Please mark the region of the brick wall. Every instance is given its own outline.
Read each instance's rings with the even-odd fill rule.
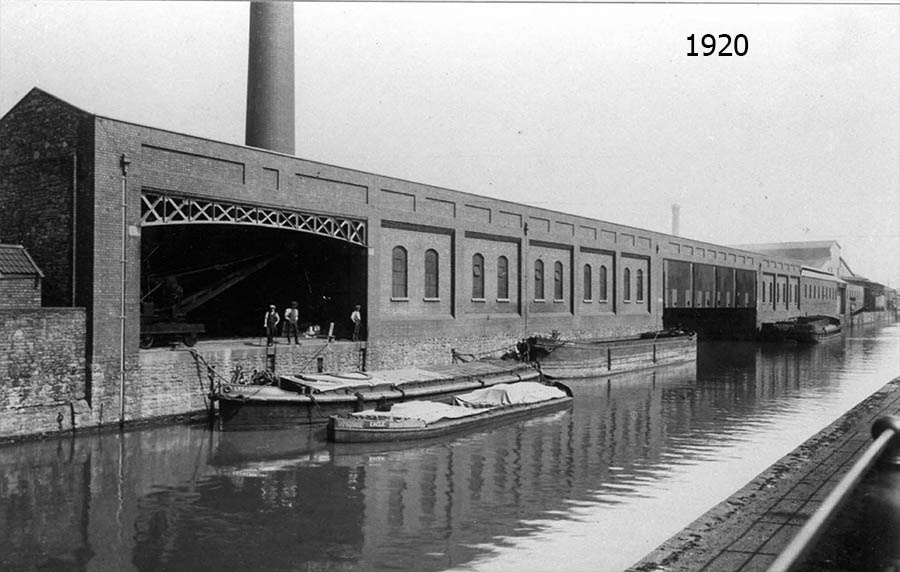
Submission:
[[[126,398],[126,411],[129,418],[149,419],[170,416],[203,414],[209,406],[208,396],[210,383],[206,367],[199,364],[190,351],[182,348],[175,350],[161,348],[140,351],[138,378],[134,391],[128,391]],[[276,356],[276,373],[303,372],[316,372],[320,357],[324,371],[351,371],[359,369],[361,345],[348,343],[325,344],[324,340],[306,340],[300,346],[278,345]],[[224,380],[229,380],[238,366],[249,376],[253,371],[266,369],[265,347],[244,347],[233,345],[226,347],[222,344],[208,345],[202,343],[194,349]]]
[[[12,308],[39,307],[41,304],[41,282],[39,278],[33,277],[24,277],[20,278],[8,278],[0,279],[0,308]]]
[[[85,328],[85,314],[83,308],[37,308],[33,309],[0,309],[0,438],[6,438],[66,430],[89,423],[84,396],[85,363],[84,352]]]
[[[840,305],[839,292],[837,283],[831,280],[826,280],[803,276],[800,287],[801,308],[803,315],[827,315],[836,316],[840,315]]]
[[[389,261],[395,247],[404,248],[407,262],[407,297],[393,297],[392,267],[389,265],[378,270],[383,273],[379,298],[390,301],[384,305],[383,315],[392,319],[420,315],[435,317],[439,316],[450,317],[452,312],[451,303],[452,281],[454,274],[453,245],[453,237],[448,230],[419,227],[409,228],[385,228],[382,232],[382,241],[379,246]],[[438,254],[438,297],[425,299],[425,252],[432,249]]]
[[[0,242],[23,244],[44,273],[43,306],[72,305],[72,205],[80,127],[89,114],[35,88],[0,120],[0,205]]]
[[[520,285],[520,254],[521,246],[515,236],[505,235],[489,236],[467,233],[463,238],[460,268],[461,290],[458,294],[462,313],[480,316],[491,314],[518,314],[520,310],[519,301]],[[507,260],[507,295],[505,299],[498,297],[498,262],[501,256]],[[479,300],[472,287],[475,281],[473,262],[476,255],[482,256],[483,294]]]

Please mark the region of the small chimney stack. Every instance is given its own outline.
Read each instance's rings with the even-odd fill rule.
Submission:
[[[246,130],[246,145],[294,155],[295,150],[294,49],[293,2],[251,2],[250,7],[250,19]]]
[[[676,203],[672,205],[672,235],[679,236],[680,226],[680,205]]]

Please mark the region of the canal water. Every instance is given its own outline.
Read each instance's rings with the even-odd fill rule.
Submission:
[[[752,343],[700,343],[697,363],[571,383],[576,397],[573,409],[450,439],[401,445],[329,445],[322,430],[219,432],[200,426],[172,426],[0,446],[0,568],[4,570],[184,571],[193,570],[303,571],[446,570],[619,570],[625,568],[900,373],[900,328],[895,325],[861,327],[820,345],[767,345]]]

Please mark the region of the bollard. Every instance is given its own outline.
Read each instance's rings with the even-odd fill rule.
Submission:
[[[900,416],[882,416],[874,422],[871,430],[872,438],[877,440],[884,431],[892,431],[893,435],[880,456],[877,463],[882,466],[889,466],[900,467]]]
[[[848,544],[857,549],[847,557],[845,567],[860,570],[900,571],[900,469],[900,465],[878,464],[859,488],[856,525]]]
[[[317,364],[317,372],[320,373],[324,372],[324,357],[320,357],[322,356],[316,358]]]
[[[274,346],[270,346],[266,352],[266,369],[271,372],[275,374],[276,364],[276,354],[274,350]]]

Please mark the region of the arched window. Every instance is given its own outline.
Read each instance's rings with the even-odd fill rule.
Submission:
[[[477,299],[484,299],[484,257],[480,254],[474,254],[472,261],[472,298]]]
[[[405,248],[398,246],[392,250],[392,298],[408,298],[407,279],[407,252]]]
[[[425,252],[425,297],[434,299],[439,298],[439,257],[437,251],[430,249]]]
[[[544,300],[544,265],[542,260],[539,259],[535,261],[534,268],[534,295],[536,300]]]
[[[583,299],[587,301],[592,301],[592,267],[587,263],[584,267],[583,278]]]
[[[508,263],[508,259],[504,256],[499,256],[497,263],[497,298],[503,300],[509,299]]]
[[[638,269],[636,275],[636,298],[637,302],[643,302],[644,298],[644,274],[642,269]]]
[[[600,269],[599,280],[599,290],[600,288],[599,297],[600,301],[608,301],[607,273],[607,269],[605,265],[601,265]]]
[[[563,291],[563,264],[557,260],[554,264],[554,300],[564,300]]]
[[[623,301],[631,301],[631,273],[630,269],[626,268],[623,274]]]

